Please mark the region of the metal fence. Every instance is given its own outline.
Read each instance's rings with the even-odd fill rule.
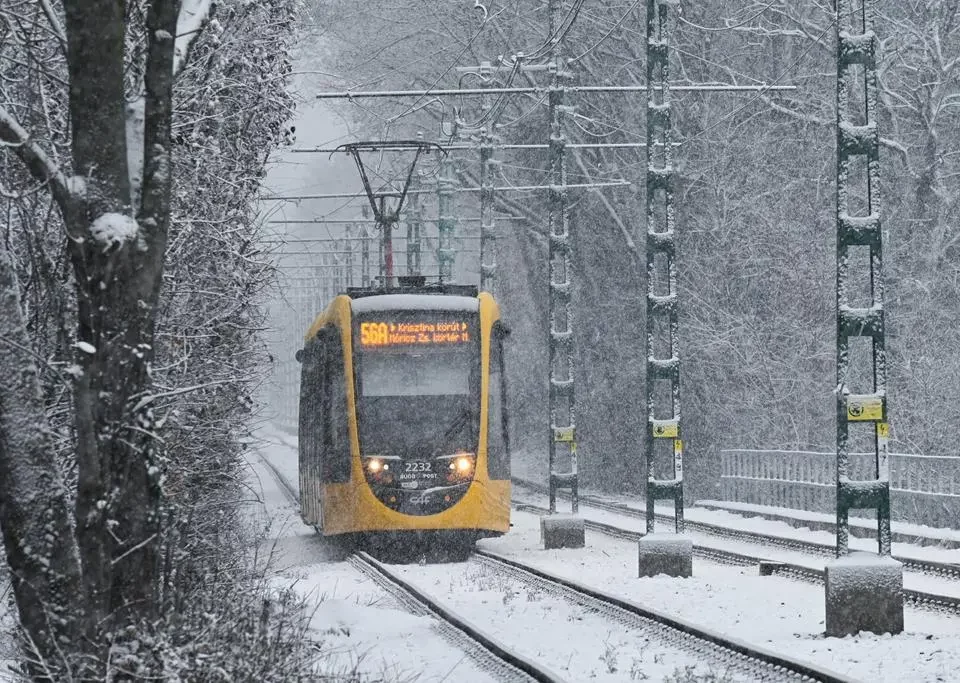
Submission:
[[[832,513],[836,510],[835,453],[822,452],[770,450],[722,450],[721,455],[721,497],[727,501],[764,505],[827,513]],[[890,459],[891,507],[893,520],[943,527],[957,528],[960,521],[960,456],[923,456],[892,453]],[[873,478],[873,454],[850,453],[850,476],[854,479]]]

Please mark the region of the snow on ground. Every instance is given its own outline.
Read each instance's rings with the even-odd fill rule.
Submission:
[[[432,617],[413,615],[400,606],[378,586],[345,563],[337,562],[306,567],[285,574],[286,578],[294,579],[299,589],[311,594],[317,605],[310,622],[320,641],[326,670],[346,672],[356,670],[378,681],[415,681],[422,683],[450,680],[479,681],[495,680],[478,669],[467,655],[449,644],[438,634]]]
[[[823,513],[782,507],[716,500],[700,500],[697,504],[706,507],[714,506],[751,517],[767,514],[795,520],[832,524],[837,520],[834,514]],[[894,532],[916,536],[933,541],[940,541],[960,544],[960,530],[927,526],[894,520],[892,526]],[[860,527],[876,532],[876,521],[871,519],[850,517],[850,527]]]
[[[502,538],[481,541],[480,546],[528,562],[545,570],[618,595],[725,634],[874,683],[899,682],[923,683],[958,680],[955,672],[960,668],[960,620],[908,608],[905,612],[905,632],[897,636],[865,634],[844,638],[826,638],[824,634],[824,588],[779,576],[759,577],[755,568],[732,567],[694,558],[694,576],[689,579],[671,579],[666,576],[637,579],[637,545],[588,531],[586,549],[541,551],[538,516],[515,512],[513,531]],[[624,648],[622,661],[629,661],[636,653]]]
[[[703,547],[720,549],[766,559],[780,561],[820,570],[834,557],[817,555],[738,540],[724,539],[708,534],[687,530],[684,534],[692,539],[695,544]],[[960,581],[945,577],[904,570],[904,588],[960,598]],[[623,529],[640,533],[645,533],[645,520],[593,507],[582,502],[578,505],[580,515],[589,520],[613,525]],[[515,499],[547,507],[547,497],[523,491],[518,496],[515,490]],[[673,526],[659,525],[657,531],[673,531]],[[694,517],[692,508],[686,508],[685,515],[688,520]],[[915,549],[929,550],[918,546],[910,546]],[[723,527],[727,524],[713,521]],[[816,532],[806,532],[811,535]],[[876,548],[870,548],[874,553]]]
[[[281,572],[287,569],[336,560],[339,556],[337,550],[324,543],[313,529],[303,524],[299,517],[298,506],[291,501],[271,470],[267,466],[256,449],[249,449],[250,481],[254,501],[251,507],[251,515],[258,528],[267,528],[267,537],[261,544],[261,552],[264,557],[269,557],[275,570]]]
[[[777,576],[759,577],[755,568],[730,567],[695,558],[693,579],[637,578],[637,544],[588,532],[586,550],[540,550],[538,516],[514,512],[514,529],[503,538],[482,541],[480,545],[715,630],[873,683],[954,681],[960,665],[960,620],[909,608],[905,612],[906,633],[897,636],[865,634],[840,639],[824,637],[824,588]],[[402,570],[426,590],[442,596],[463,615],[498,638],[543,661],[572,680],[640,680],[641,671],[656,681],[690,661],[653,641],[645,642],[625,628],[613,629],[608,622],[484,570],[475,563],[408,567]],[[298,532],[290,523],[303,564],[285,571],[284,578],[296,580],[300,589],[328,597],[313,622],[332,647],[349,648],[368,657],[363,662],[426,675],[418,680],[442,680],[446,663],[453,667],[464,655],[444,642],[427,626],[415,631],[419,618],[397,609],[386,595],[347,565],[315,558],[309,531]],[[264,442],[260,449],[294,487],[297,483],[296,438],[283,431],[264,428],[259,435]],[[826,558],[704,536],[695,542],[821,568]],[[957,582],[905,572],[906,586],[946,594],[958,594]],[[583,516],[641,531],[643,521],[580,505]],[[786,534],[788,530],[807,540],[815,534],[765,520],[747,520],[758,524],[757,532]],[[276,516],[296,514],[291,503],[276,499],[267,502]],[[456,670],[459,680],[479,680],[461,672],[474,665],[465,659]],[[716,513],[706,512],[704,521],[720,523]],[[920,557],[935,548],[911,547]]]
[[[327,672],[349,673],[355,671],[364,676],[361,680],[428,683],[454,679],[481,682],[490,680],[466,655],[441,637],[432,618],[412,615],[377,585],[341,560],[342,552],[328,544],[312,529],[301,523],[297,508],[264,460],[268,459],[295,490],[298,482],[296,452],[267,429],[260,433],[261,446],[248,449],[251,487],[257,502],[252,506],[253,518],[269,525],[270,537],[264,544],[264,552],[271,555],[278,585],[290,586],[306,597],[312,611],[311,622],[322,652],[321,664]]]
[[[297,444],[297,436],[282,429],[266,423],[256,432],[255,436],[258,440],[259,451],[280,473],[288,484],[295,490],[299,490],[299,472]]]
[[[709,665],[700,661],[693,655],[667,643],[654,632],[628,626],[569,601],[549,594],[536,586],[515,579],[484,563],[474,562],[438,565],[391,567],[431,596],[440,600],[460,616],[528,658],[544,665],[571,681],[595,680],[622,683],[639,680],[661,681],[689,666],[700,675],[725,672],[722,664]]]

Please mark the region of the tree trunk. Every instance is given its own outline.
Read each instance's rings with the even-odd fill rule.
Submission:
[[[61,653],[73,649],[67,644],[79,642],[75,624],[79,619],[81,570],[65,486],[54,459],[53,437],[46,420],[38,371],[23,318],[15,269],[6,249],[0,243],[0,334],[5,360],[0,365],[0,475],[0,521],[7,558],[12,574],[14,593],[22,625],[33,641],[32,674],[35,679],[55,679],[61,665]]]
[[[70,97],[74,168],[85,176],[87,191],[85,211],[66,216],[78,297],[78,340],[85,343],[78,357],[84,373],[75,384],[76,425],[79,480],[77,502],[78,537],[84,570],[84,589],[92,605],[89,637],[99,642],[98,632],[133,615],[147,619],[155,607],[161,471],[148,394],[153,346],[155,308],[159,293],[169,217],[170,173],[169,147],[174,39],[179,3],[174,0],[153,0],[148,9],[144,152],[143,204],[134,222],[128,169],[123,74],[124,21],[123,4],[110,0],[65,0],[71,82]],[[127,230],[105,231],[104,225],[120,223]]]
[[[59,167],[4,108],[0,105],[0,138],[11,146],[34,176],[48,184],[63,216],[77,299],[77,370],[73,387],[78,475],[74,536],[63,485],[54,466],[52,440],[45,420],[37,375],[20,309],[15,271],[0,246],[0,340],[17,347],[0,362],[4,391],[0,399],[0,517],[24,626],[45,658],[60,647],[93,656],[83,659],[84,675],[97,677],[94,667],[106,665],[105,651],[118,627],[150,619],[157,612],[162,458],[152,413],[150,364],[154,356],[154,328],[170,220],[173,65],[180,0],[151,0],[146,4],[146,55],[144,75],[144,129],[142,143],[143,179],[141,191],[133,194],[128,164],[125,68],[141,55],[125,55],[128,29],[125,23],[126,3],[115,0],[63,0],[69,83],[72,173]],[[205,17],[211,6],[199,2],[191,12]],[[74,625],[85,637],[68,641]]]

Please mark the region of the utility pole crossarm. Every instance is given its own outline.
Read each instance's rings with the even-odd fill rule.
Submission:
[[[501,186],[489,188],[490,190],[498,193],[503,192],[528,192],[545,190],[550,191],[557,189],[596,189],[610,187],[623,187],[630,186],[632,182],[625,180],[615,180],[606,182],[582,183],[559,185]],[[325,194],[295,195],[269,196],[260,198],[265,201],[288,201],[332,199],[363,198],[366,194],[356,193],[329,193]],[[459,193],[463,192],[470,193],[482,191],[481,187],[451,188],[450,193]],[[429,190],[409,190],[407,194],[419,194],[436,193]],[[387,193],[388,196],[397,196],[398,193]]]
[[[646,148],[646,142],[623,142],[621,143],[569,143],[566,148],[575,149],[615,149]],[[542,143],[531,143],[529,144],[495,144],[496,149],[509,150],[548,150],[550,145]],[[294,148],[286,151],[293,153],[323,153],[332,154],[343,150],[336,148],[313,147],[315,148]],[[443,146],[445,151],[472,151],[477,149],[478,145],[474,144],[455,144]],[[673,143],[678,146],[683,143]]]
[[[441,96],[482,96],[494,94],[535,94],[548,95],[552,87],[527,86],[525,87],[507,87],[440,89],[365,91],[344,91],[322,92],[315,95],[315,99],[349,99],[390,98]],[[777,85],[695,84],[676,84],[670,86],[671,90],[679,92],[772,92],[795,91],[798,87],[790,85]],[[625,93],[646,92],[647,85],[611,85],[607,86],[558,86],[566,93],[574,94],[591,93]]]

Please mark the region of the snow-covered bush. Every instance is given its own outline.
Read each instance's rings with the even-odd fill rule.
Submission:
[[[296,1],[273,3],[228,2],[220,4],[216,17],[193,47],[191,60],[177,84],[174,129],[174,213],[166,264],[167,287],[161,293],[155,380],[171,398],[160,401],[168,459],[165,491],[171,516],[166,549],[181,558],[175,565],[197,563],[202,567],[232,545],[238,522],[236,501],[244,496],[240,488],[246,465],[243,442],[255,418],[251,396],[267,365],[261,338],[260,293],[273,276],[269,257],[262,250],[255,203],[268,154],[281,142],[284,123],[290,118],[293,103],[284,86],[291,67],[287,48],[295,30]],[[190,575],[181,570],[163,580],[175,583]]]
[[[259,250],[254,204],[268,155],[279,143],[293,104],[286,90],[290,71],[289,48],[296,36],[298,0],[265,3],[225,0],[210,5],[209,21],[198,27],[184,68],[176,67],[169,172],[139,165],[145,132],[152,126],[144,106],[146,51],[170,33],[146,31],[150,6],[161,13],[174,6],[155,0],[140,0],[126,4],[123,87],[126,91],[127,148],[135,207],[147,176],[173,181],[159,302],[149,326],[152,347],[113,344],[107,306],[91,309],[107,346],[90,344],[91,307],[77,300],[133,280],[123,270],[146,248],[131,218],[122,239],[102,240],[105,221],[70,213],[70,207],[100,202],[110,188],[74,174],[65,52],[64,1],[0,9],[0,137],[21,153],[0,155],[0,208],[6,230],[0,255],[10,254],[12,269],[3,270],[4,284],[18,281],[21,307],[2,321],[26,335],[20,357],[38,365],[45,417],[43,451],[56,450],[67,478],[67,510],[81,500],[97,511],[120,506],[116,500],[91,501],[90,490],[114,479],[123,489],[107,488],[110,498],[133,494],[121,515],[103,522],[118,544],[129,543],[126,524],[136,516],[158,531],[111,562],[107,550],[106,574],[90,579],[121,603],[132,590],[147,597],[147,602],[110,610],[110,622],[84,619],[96,610],[89,590],[54,595],[68,610],[59,644],[68,662],[51,661],[49,642],[33,643],[27,623],[22,643],[34,674],[64,666],[83,670],[87,676],[117,680],[133,676],[196,680],[292,680],[302,673],[312,651],[299,602],[270,588],[253,555],[261,540],[242,526],[241,511],[246,475],[242,444],[253,421],[251,395],[263,369],[259,292],[272,275],[268,259]],[[103,418],[102,408],[112,400],[108,391],[77,400],[76,388],[92,376],[81,363],[109,374],[129,361],[152,355],[146,379],[131,372],[130,385],[147,388],[128,403],[113,401],[121,421]],[[131,445],[127,465],[107,462],[102,480],[78,482],[77,467],[83,438],[108,452],[112,441],[141,439],[147,446]],[[41,566],[56,554],[77,577],[76,548],[83,555],[97,540],[85,515],[76,526],[65,513],[62,528],[77,544],[52,545],[47,557],[27,558]],[[88,236],[92,255],[107,265],[91,283],[75,278],[84,241],[65,237],[79,226]],[[134,577],[143,564],[142,588],[125,578],[110,585],[114,565]],[[40,167],[60,173],[47,183],[34,177]],[[166,164],[163,150],[146,150],[155,163]],[[10,434],[3,434],[5,448],[21,457]],[[183,8],[200,11],[210,3],[187,0]],[[83,434],[92,423],[106,425],[107,431]],[[99,102],[108,121],[111,102]],[[128,425],[121,420],[134,412],[138,418]],[[82,570],[96,572],[92,561]]]

